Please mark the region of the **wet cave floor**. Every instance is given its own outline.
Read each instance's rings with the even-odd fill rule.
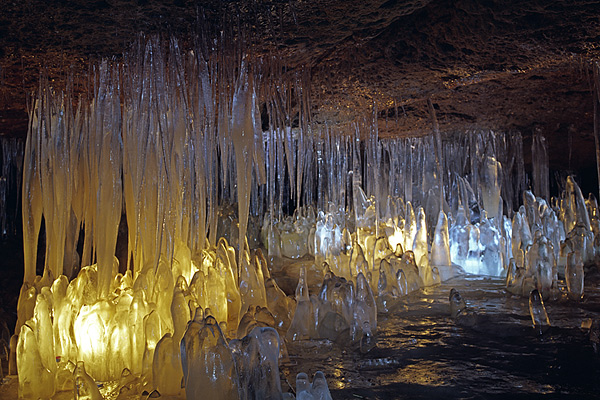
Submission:
[[[323,340],[288,343],[289,360],[280,366],[283,391],[294,387],[296,373],[305,372],[311,377],[318,370],[324,371],[333,399],[421,399],[444,398],[480,399],[495,398],[536,398],[540,397],[581,399],[596,398],[600,395],[600,356],[595,353],[588,332],[581,324],[600,318],[600,273],[596,266],[586,268],[585,296],[582,302],[575,302],[567,299],[564,279],[558,282],[562,293],[557,300],[545,302],[551,326],[541,337],[532,328],[527,299],[506,292],[503,279],[477,276],[462,276],[403,298],[391,306],[388,314],[379,313],[375,348],[363,355],[355,346]],[[460,321],[450,318],[448,295],[451,288],[457,289],[466,301],[470,317]],[[17,376],[7,376],[0,387],[0,399],[17,398]],[[18,273],[9,272],[3,266],[2,283],[13,285],[12,289],[2,286],[3,299],[9,297],[8,292],[18,291]],[[287,292],[293,283],[292,275],[299,263],[289,260],[290,268],[278,274],[281,285]],[[6,245],[2,247],[3,260],[15,259],[6,252],[11,247]],[[71,399],[72,393],[60,392],[53,399]],[[115,387],[109,383],[103,388],[108,395]],[[115,392],[106,399],[116,398]]]

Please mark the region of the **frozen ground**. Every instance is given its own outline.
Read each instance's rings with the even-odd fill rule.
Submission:
[[[597,397],[600,386],[597,379],[600,368],[600,359],[594,353],[586,332],[580,328],[583,320],[600,317],[599,293],[596,282],[588,280],[586,301],[576,304],[565,299],[546,303],[553,328],[540,338],[534,334],[528,309],[528,300],[505,293],[502,280],[472,277],[456,279],[408,299],[390,316],[381,315],[376,348],[364,356],[352,351],[342,351],[334,345],[322,345],[310,351],[294,351],[290,345],[290,358],[296,365],[284,369],[292,377],[299,369],[312,372],[321,368],[327,375],[335,399],[442,398],[506,398],[535,397],[542,394],[552,394],[577,398]],[[460,326],[449,317],[448,295],[452,286],[460,292],[475,316]],[[324,353],[323,347],[332,349]]]
[[[376,347],[366,355],[327,341],[313,341],[288,345],[290,361],[281,367],[284,391],[292,387],[297,373],[303,371],[311,376],[318,370],[324,371],[334,399],[360,399],[503,398],[536,398],[542,395],[564,398],[583,399],[597,397],[600,389],[597,377],[600,372],[600,357],[594,353],[587,331],[581,328],[583,321],[600,318],[600,276],[594,268],[587,275],[585,300],[578,304],[563,298],[545,303],[552,326],[541,338],[532,330],[527,299],[514,296],[503,290],[503,280],[478,277],[458,278],[401,301],[390,315],[379,315],[380,320]],[[472,316],[458,323],[449,317],[448,295],[451,288],[456,288],[465,300]],[[8,377],[0,387],[0,399],[17,398],[17,377]],[[72,393],[61,393],[54,399],[71,399]]]

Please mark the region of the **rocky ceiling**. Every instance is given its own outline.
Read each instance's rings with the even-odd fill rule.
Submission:
[[[312,95],[333,109],[365,110],[377,106],[381,136],[430,134],[432,121],[427,104],[428,98],[433,103],[442,132],[448,133],[468,129],[520,130],[527,141],[536,130],[548,138],[551,168],[595,174],[591,64],[600,54],[600,7],[596,1],[578,0],[543,1],[539,0],[455,0],[426,1],[376,0],[187,1],[123,0],[7,0],[0,11],[0,135],[25,135],[27,94],[34,90],[41,68],[58,84],[68,71],[82,75],[89,63],[101,57],[119,55],[139,32],[171,34],[187,38],[207,23],[217,30],[244,31],[253,52],[273,51],[284,56],[291,67],[303,66],[309,68],[313,79]]]

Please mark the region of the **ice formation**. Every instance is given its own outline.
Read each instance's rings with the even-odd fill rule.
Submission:
[[[543,334],[550,326],[550,322],[547,313],[542,297],[537,289],[531,291],[529,299],[529,309],[533,327],[539,335]]]
[[[366,353],[375,345],[378,313],[390,312],[423,289],[464,273],[506,277],[507,291],[530,298],[531,318],[538,332],[550,324],[542,302],[559,296],[558,274],[565,270],[569,294],[575,301],[583,297],[583,266],[597,255],[600,225],[595,198],[585,199],[571,176],[560,199],[548,199],[544,165],[536,166],[534,180],[542,198],[527,191],[521,135],[490,132],[466,132],[451,141],[436,137],[388,139],[377,138],[376,116],[368,115],[359,123],[323,125],[310,122],[309,79],[305,70],[284,74],[277,60],[259,59],[202,47],[183,52],[175,40],[165,44],[143,39],[122,64],[104,61],[91,70],[92,93],[76,102],[71,92],[57,93],[44,83],[33,106],[24,158],[22,203],[25,276],[19,297],[16,354],[21,398],[48,398],[56,391],[74,387],[79,398],[98,399],[93,381],[118,381],[119,394],[140,391],[192,398],[282,398],[278,363],[286,342],[325,339]],[[305,373],[296,378],[296,398],[331,398],[323,373],[316,373],[311,385]],[[278,283],[277,262],[289,265],[300,265],[295,296],[286,295]],[[43,215],[47,238],[44,274],[36,277],[37,242]],[[118,259],[114,253],[121,219],[127,226],[128,256]],[[452,317],[462,315],[466,305],[456,290],[449,295]],[[535,139],[535,153],[544,152],[544,140]],[[81,230],[84,240],[81,253],[75,247]]]
[[[0,211],[0,238],[4,238],[13,236],[17,234],[18,207],[21,202],[21,189],[23,170],[24,144],[23,139],[0,136]],[[24,194],[27,194],[23,187]]]

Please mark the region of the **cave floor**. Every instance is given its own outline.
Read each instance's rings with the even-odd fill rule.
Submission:
[[[282,385],[284,392],[294,387],[296,373],[305,372],[311,377],[318,370],[325,372],[333,399],[411,399],[456,398],[472,399],[489,398],[536,398],[543,395],[562,398],[595,398],[600,390],[597,377],[600,372],[600,357],[594,352],[587,329],[582,328],[582,323],[600,318],[600,274],[594,267],[587,271],[584,301],[580,302],[569,301],[564,293],[556,300],[545,302],[551,326],[541,337],[532,328],[527,299],[506,293],[502,280],[473,276],[456,278],[403,299],[393,306],[387,314],[380,313],[375,347],[365,354],[352,347],[344,347],[330,341],[309,341],[288,344],[289,360],[281,366]],[[455,321],[449,316],[448,295],[451,288],[456,288],[465,300],[471,317],[464,322]],[[16,376],[8,376],[0,387],[0,398],[16,398],[18,385]],[[108,399],[116,399],[115,384],[103,386]],[[56,394],[55,399],[72,398],[72,393],[64,392]]]

